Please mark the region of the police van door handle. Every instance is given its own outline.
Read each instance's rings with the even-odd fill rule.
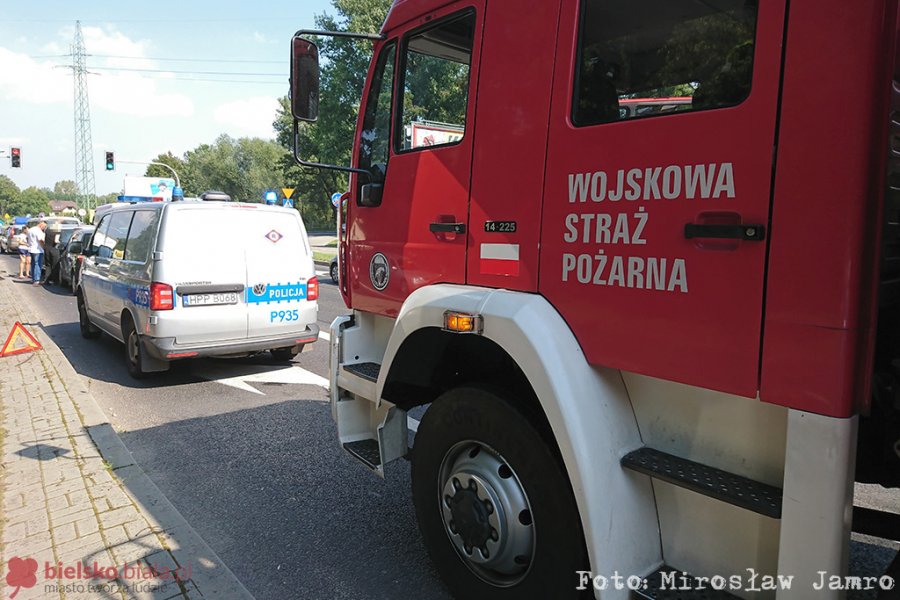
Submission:
[[[765,240],[765,226],[756,224],[709,224],[687,223],[684,228],[684,235],[686,239],[702,238],[735,239],[747,241],[761,241]]]
[[[435,222],[430,224],[429,229],[432,233],[448,233],[461,234],[465,233],[466,229],[465,223],[451,223]]]

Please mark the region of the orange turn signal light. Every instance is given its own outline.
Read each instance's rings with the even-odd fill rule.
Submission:
[[[483,330],[483,320],[481,315],[475,315],[451,311],[444,312],[444,330],[459,333],[470,333],[481,334]]]

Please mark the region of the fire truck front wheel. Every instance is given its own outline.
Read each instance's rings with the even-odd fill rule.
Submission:
[[[496,393],[486,389],[468,387],[448,391],[431,405],[419,426],[412,455],[412,488],[417,517],[425,544],[444,581],[457,599],[514,599],[579,598],[575,572],[589,567],[580,521],[570,483],[554,452],[531,422]]]

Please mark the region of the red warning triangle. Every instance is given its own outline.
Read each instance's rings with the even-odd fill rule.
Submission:
[[[41,349],[41,345],[32,334],[28,332],[20,322],[16,322],[5,343],[0,351],[0,357],[14,355]],[[20,342],[23,342],[26,346],[15,348]]]

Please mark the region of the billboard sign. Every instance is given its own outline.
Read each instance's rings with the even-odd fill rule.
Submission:
[[[167,201],[172,200],[172,192],[175,186],[175,180],[170,178],[154,177],[143,177],[126,175],[124,179],[124,196],[133,197],[161,198]]]

